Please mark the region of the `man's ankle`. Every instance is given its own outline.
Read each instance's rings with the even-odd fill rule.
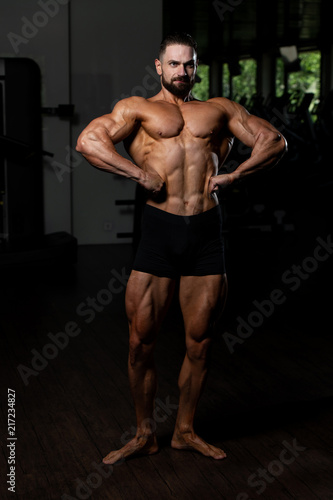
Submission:
[[[175,428],[175,432],[176,436],[178,434],[182,435],[187,434],[191,434],[194,432],[193,425],[191,424],[183,423],[179,423],[181,424],[176,424]]]

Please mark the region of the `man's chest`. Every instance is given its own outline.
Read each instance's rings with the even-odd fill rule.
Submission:
[[[151,103],[142,119],[141,125],[145,132],[152,138],[156,140],[177,137],[181,138],[191,136],[194,138],[209,138],[217,135],[222,130],[224,123],[224,117],[222,112],[211,104],[196,102],[188,102],[181,106],[167,103]]]

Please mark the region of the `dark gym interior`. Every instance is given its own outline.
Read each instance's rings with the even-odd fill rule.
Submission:
[[[29,500],[74,499],[126,500],[211,499],[238,500],[333,500],[333,340],[332,336],[333,204],[333,32],[329,0],[213,0],[129,2],[77,0],[16,0],[0,6],[0,243],[1,469],[0,498]],[[288,151],[276,167],[219,192],[229,289],[225,311],[216,331],[210,373],[195,418],[197,433],[227,452],[226,460],[214,460],[191,451],[182,452],[169,447],[179,402],[177,380],[185,351],[184,326],[176,293],[160,331],[155,353],[158,381],[156,404],[160,417],[155,425],[161,451],[154,455],[133,458],[112,466],[103,465],[102,457],[135,435],[135,413],[127,377],[128,327],[125,309],[125,290],[140,236],[142,192],[130,181],[95,170],[74,149],[79,134],[93,118],[111,112],[115,102],[132,94],[149,98],[160,90],[153,62],[164,34],[176,30],[189,32],[198,42],[199,67],[203,68],[196,85],[206,98],[221,96],[240,102],[249,112],[272,123],[288,140]],[[249,156],[250,150],[237,140],[220,173],[231,172]]]

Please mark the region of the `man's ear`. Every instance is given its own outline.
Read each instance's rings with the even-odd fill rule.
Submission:
[[[160,60],[159,59],[155,59],[155,64],[156,70],[158,75],[161,76],[162,74],[162,67],[161,69],[162,64]]]

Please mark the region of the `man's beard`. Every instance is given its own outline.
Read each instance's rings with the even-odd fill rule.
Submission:
[[[174,78],[171,82],[167,82],[164,78],[163,73],[162,75],[162,83],[165,88],[171,93],[177,97],[183,97],[187,96],[192,88],[193,88],[194,82],[191,82],[189,78],[179,77]],[[173,81],[183,82],[181,83],[174,84]]]

